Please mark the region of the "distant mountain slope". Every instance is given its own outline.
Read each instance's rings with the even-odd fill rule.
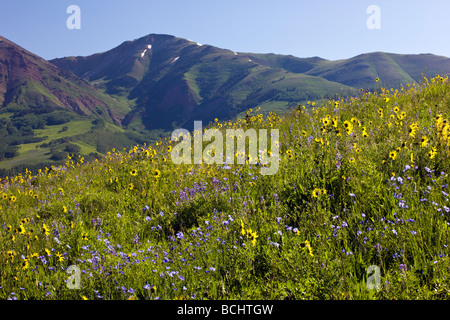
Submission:
[[[258,63],[272,68],[281,68],[287,71],[295,73],[305,73],[322,63],[329,61],[320,57],[300,58],[290,55],[285,55],[270,53],[265,54],[255,53],[238,53]]]
[[[347,60],[325,62],[308,71],[307,74],[318,76],[354,87],[368,88],[373,89],[374,85],[373,79],[379,78],[385,87],[393,87],[397,88],[402,84],[411,84],[423,81],[423,76],[432,77],[436,75],[450,72],[450,59],[448,58],[429,54],[415,55],[405,55],[377,52],[358,55]]]
[[[177,126],[189,127],[193,120],[210,121],[215,118],[232,118],[248,108],[259,106],[263,108],[285,110],[301,102],[336,95],[351,95],[361,88],[372,89],[376,87],[375,78],[381,79],[380,84],[389,87],[398,87],[403,84],[420,82],[424,76],[433,76],[450,72],[450,59],[429,54],[417,55],[403,55],[378,52],[364,54],[348,59],[332,61],[318,57],[300,58],[289,55],[244,53],[236,52],[207,45],[169,35],[151,34],[132,41],[127,41],[109,51],[85,57],[69,57],[51,60],[53,64],[70,71],[107,93],[119,99],[125,99],[136,107],[125,117],[123,124],[132,128],[143,130],[158,128],[169,130]]]
[[[126,106],[117,102],[110,96],[106,95],[93,87],[92,85],[69,72],[54,65],[0,36],[0,109],[23,115],[30,113],[47,113],[57,110],[65,110],[81,115],[88,115],[97,116],[109,121],[119,123],[128,111]]]
[[[446,57],[429,54],[408,55],[379,52],[374,52],[360,55],[347,59],[332,61],[323,59],[318,57],[308,58],[299,58],[291,56],[270,54],[261,54],[245,53],[246,56],[262,64],[272,67],[281,67],[291,72],[298,73],[304,73],[309,75],[322,77],[330,81],[336,82],[356,88],[374,89],[376,86],[374,79],[379,78],[385,87],[398,87],[402,84],[411,84],[421,82],[424,76],[428,77],[432,77],[438,74],[446,74],[450,72],[450,59]]]
[[[407,55],[403,54],[388,54],[391,58],[399,64],[405,72],[409,74],[414,80],[418,81],[422,81],[424,76],[429,78],[434,76],[437,74],[445,75],[446,74],[450,74],[450,59],[447,57],[430,54]]]
[[[130,110],[128,101],[121,101],[97,89],[86,81],[66,70],[62,69],[0,36],[0,171],[5,175],[11,175],[16,170],[33,169],[65,163],[68,154],[83,156],[90,159],[105,153],[114,147],[127,147],[138,141],[149,140],[126,132],[121,127],[121,122]]]
[[[308,74],[322,77],[331,81],[335,81],[341,83],[354,87],[369,88],[373,88],[375,83],[374,79],[377,78],[381,79],[385,85],[398,87],[402,83],[414,83],[418,80],[412,78],[409,74],[404,71],[401,66],[386,53],[377,52],[375,53],[364,54],[345,60],[324,62],[313,68],[307,72]]]

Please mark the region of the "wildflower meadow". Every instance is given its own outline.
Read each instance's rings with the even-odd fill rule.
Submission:
[[[203,129],[232,129],[279,130],[279,166],[275,174],[262,175],[263,156],[271,154],[270,148],[260,150],[257,159],[246,156],[244,163],[174,163],[170,157],[178,142],[169,137],[161,141],[108,152],[104,158],[87,163],[84,158],[68,155],[65,165],[1,178],[0,186],[0,298],[23,300],[135,300],[152,299],[214,300],[387,299],[448,299],[450,295],[449,249],[450,233],[449,173],[450,169],[450,84],[447,77],[436,76],[416,85],[403,85],[397,89],[384,88],[380,79],[375,91],[360,90],[356,96],[303,103],[286,114],[261,113],[257,106],[240,119],[213,122]],[[212,148],[204,151],[213,154],[218,151]]]

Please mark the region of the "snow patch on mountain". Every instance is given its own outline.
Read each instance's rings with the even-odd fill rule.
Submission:
[[[141,54],[141,58],[143,58],[146,52],[152,48],[152,45],[148,44],[146,49],[144,49],[144,50]]]
[[[198,46],[203,46],[203,45],[199,43],[189,39],[185,39],[188,40],[190,42],[192,42],[196,44]]]

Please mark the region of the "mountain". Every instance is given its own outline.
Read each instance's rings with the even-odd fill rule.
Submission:
[[[334,82],[340,83],[355,88],[374,89],[376,86],[374,79],[379,78],[385,87],[393,87],[398,88],[402,84],[410,84],[422,82],[424,76],[429,78],[439,74],[448,74],[450,71],[450,59],[446,57],[429,54],[398,54],[379,52],[360,54],[360,55],[347,59],[332,61],[317,57],[309,58],[299,58],[287,55],[265,54],[259,54],[247,53],[246,56],[263,65],[278,68],[282,68],[290,72],[297,73],[302,73],[314,76],[318,76]]]
[[[398,88],[402,84],[420,83],[425,76],[450,73],[450,59],[430,54],[412,55],[404,55],[378,52],[363,54],[347,59],[332,61],[318,57],[300,58],[289,55],[244,53],[227,50],[168,35],[151,34],[132,41],[127,41],[108,51],[84,57],[68,57],[51,60],[50,62],[79,76],[106,93],[133,103],[133,108],[123,121],[123,125],[138,131],[156,129],[170,130],[177,126],[191,129],[194,120],[212,121],[215,117],[222,119],[230,119],[250,108],[258,106],[267,111],[283,111],[308,100],[315,100],[337,95],[353,95],[361,88],[372,89],[377,87],[376,78],[382,79],[379,85]]]
[[[67,154],[91,154],[91,158],[114,147],[128,146],[136,142],[135,137],[126,136],[120,124],[130,109],[130,104],[119,100],[97,89],[92,85],[68,71],[60,68],[23,48],[5,38],[0,36],[0,169],[10,169],[16,167],[32,167],[36,164],[56,164],[67,159]]]
[[[334,81],[354,87],[369,87],[375,77],[382,80],[382,84],[386,87],[393,87],[397,88],[402,84],[404,85],[422,82],[424,77],[433,77],[437,74],[446,74],[450,72],[450,59],[445,57],[428,54],[411,55],[374,52],[375,53],[362,54],[346,60],[340,61],[332,61],[321,63],[307,72],[308,75],[319,76],[329,80]]]
[[[302,101],[319,99],[325,96],[340,94],[349,94],[355,90],[348,86],[304,73],[288,71],[281,66],[264,65],[253,60],[246,55],[208,45],[203,45],[193,41],[168,35],[152,34],[133,41],[127,41],[109,51],[85,57],[69,57],[51,60],[50,62],[81,77],[106,93],[135,102],[135,107],[125,119],[123,125],[130,127],[150,129],[160,128],[168,130],[178,127],[191,128],[194,120],[211,121],[215,118],[227,119],[232,118],[249,108],[259,106],[270,111],[275,108],[288,109]],[[310,63],[315,65],[314,58]]]
[[[66,111],[81,115],[97,116],[111,122],[120,123],[128,111],[126,107],[122,105],[109,96],[96,89],[90,84],[69,72],[54,65],[8,40],[0,35],[0,108],[21,115],[32,113],[42,114],[57,111]]]

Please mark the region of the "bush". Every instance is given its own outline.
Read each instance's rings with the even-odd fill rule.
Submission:
[[[59,161],[63,160],[67,157],[67,153],[66,152],[58,151],[53,151],[51,156],[50,159],[55,161]]]
[[[64,151],[68,152],[69,153],[77,154],[81,152],[81,147],[77,145],[69,143],[68,143],[65,148]]]
[[[70,113],[65,111],[56,111],[58,112],[53,112],[47,115],[45,118],[47,125],[57,125],[66,123],[73,119],[74,116]]]

